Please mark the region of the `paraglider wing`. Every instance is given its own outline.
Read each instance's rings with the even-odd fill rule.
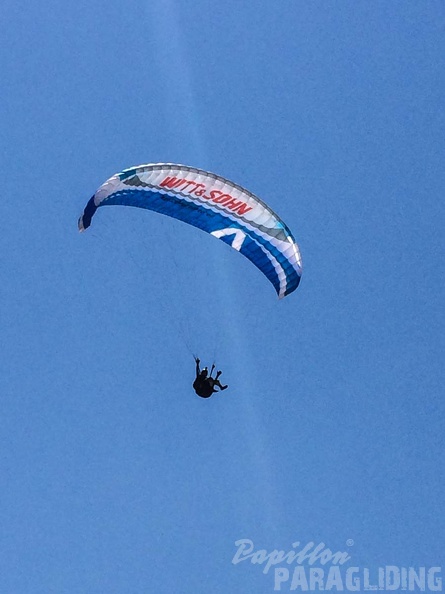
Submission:
[[[115,175],[105,182],[88,202],[78,224],[80,232],[89,227],[97,208],[107,205],[125,205],[143,208],[161,213],[183,221],[201,229],[225,242],[251,260],[273,284],[280,298],[292,293],[298,286],[302,270],[302,263],[298,247],[289,229],[267,205],[245,189],[221,177],[205,171],[181,165],[169,164],[149,164],[131,168]]]

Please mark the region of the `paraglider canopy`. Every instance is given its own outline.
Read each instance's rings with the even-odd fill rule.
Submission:
[[[148,209],[176,218],[203,230],[228,244],[246,257],[261,270],[273,285],[280,299],[298,288],[302,271],[302,263],[299,249],[288,227],[262,200],[243,188],[217,175],[198,169],[181,165],[160,163],[143,165],[127,169],[113,176],[100,186],[87,204],[78,224],[80,232],[88,228],[98,207],[109,205],[125,205]]]

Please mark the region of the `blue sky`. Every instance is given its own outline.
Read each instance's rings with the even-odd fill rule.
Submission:
[[[292,1],[224,3],[182,0],[69,2],[50,0],[29,5],[4,0],[0,8],[3,25],[0,50],[2,157],[0,304],[2,310],[0,507],[0,591],[17,594],[70,593],[273,592],[274,576],[249,563],[232,564],[238,538],[252,539],[256,549],[290,549],[293,541],[323,543],[333,551],[348,551],[354,566],[442,567],[444,543],[444,389],[443,246],[445,13],[441,2]],[[282,302],[258,269],[227,246],[186,225],[150,212],[115,207],[99,210],[89,231],[79,236],[76,221],[88,199],[105,179],[126,167],[151,162],[177,162],[213,171],[251,190],[269,204],[289,225],[301,248],[304,270],[300,288]],[[191,387],[194,375],[193,353],[222,368],[230,390],[207,401],[197,398]]]

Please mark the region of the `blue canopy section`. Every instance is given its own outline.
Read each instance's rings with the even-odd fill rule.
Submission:
[[[114,205],[132,206],[151,210],[181,220],[211,234],[225,227],[241,230],[246,236],[239,250],[246,257],[263,272],[273,285],[278,295],[280,291],[280,280],[267,252],[279,263],[286,276],[286,287],[285,296],[297,288],[300,278],[288,260],[275,246],[260,235],[249,229],[245,225],[219,213],[209,209],[198,203],[187,201],[173,194],[143,189],[145,190],[122,190],[112,194],[99,206]],[[232,246],[233,235],[226,235],[219,239]]]

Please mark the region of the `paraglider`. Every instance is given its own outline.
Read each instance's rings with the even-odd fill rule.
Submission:
[[[131,206],[151,210],[178,219],[202,230],[225,242],[252,262],[272,284],[280,299],[290,294],[298,287],[302,272],[302,261],[298,246],[289,228],[268,205],[246,189],[224,178],[209,172],[191,167],[169,163],[158,163],[132,167],[114,175],[102,184],[88,202],[78,222],[79,231],[84,231],[89,227],[98,208],[109,205]],[[221,371],[217,371],[216,378],[212,376],[214,364],[209,375],[207,367],[200,369],[200,360],[196,358],[196,375],[193,386],[199,397],[208,398],[216,392],[226,390],[228,386],[220,383]]]
[[[196,368],[196,376],[193,387],[197,395],[203,398],[209,398],[213,393],[217,392],[215,386],[219,388],[219,391],[223,391],[228,388],[228,385],[222,385],[219,378],[223,372],[219,371],[218,370],[215,378],[211,377],[215,367],[213,364],[209,375],[207,367],[202,370],[200,368],[200,359],[195,356]]]
[[[138,207],[161,213],[183,221],[203,230],[226,243],[250,260],[271,282],[280,298],[287,296],[298,287],[303,269],[299,249],[289,229],[279,217],[261,200],[244,188],[214,174],[188,166],[160,163],[132,167],[114,175],[103,184],[89,200],[78,223],[79,230],[83,231],[89,227],[97,208],[108,205],[121,205]]]

